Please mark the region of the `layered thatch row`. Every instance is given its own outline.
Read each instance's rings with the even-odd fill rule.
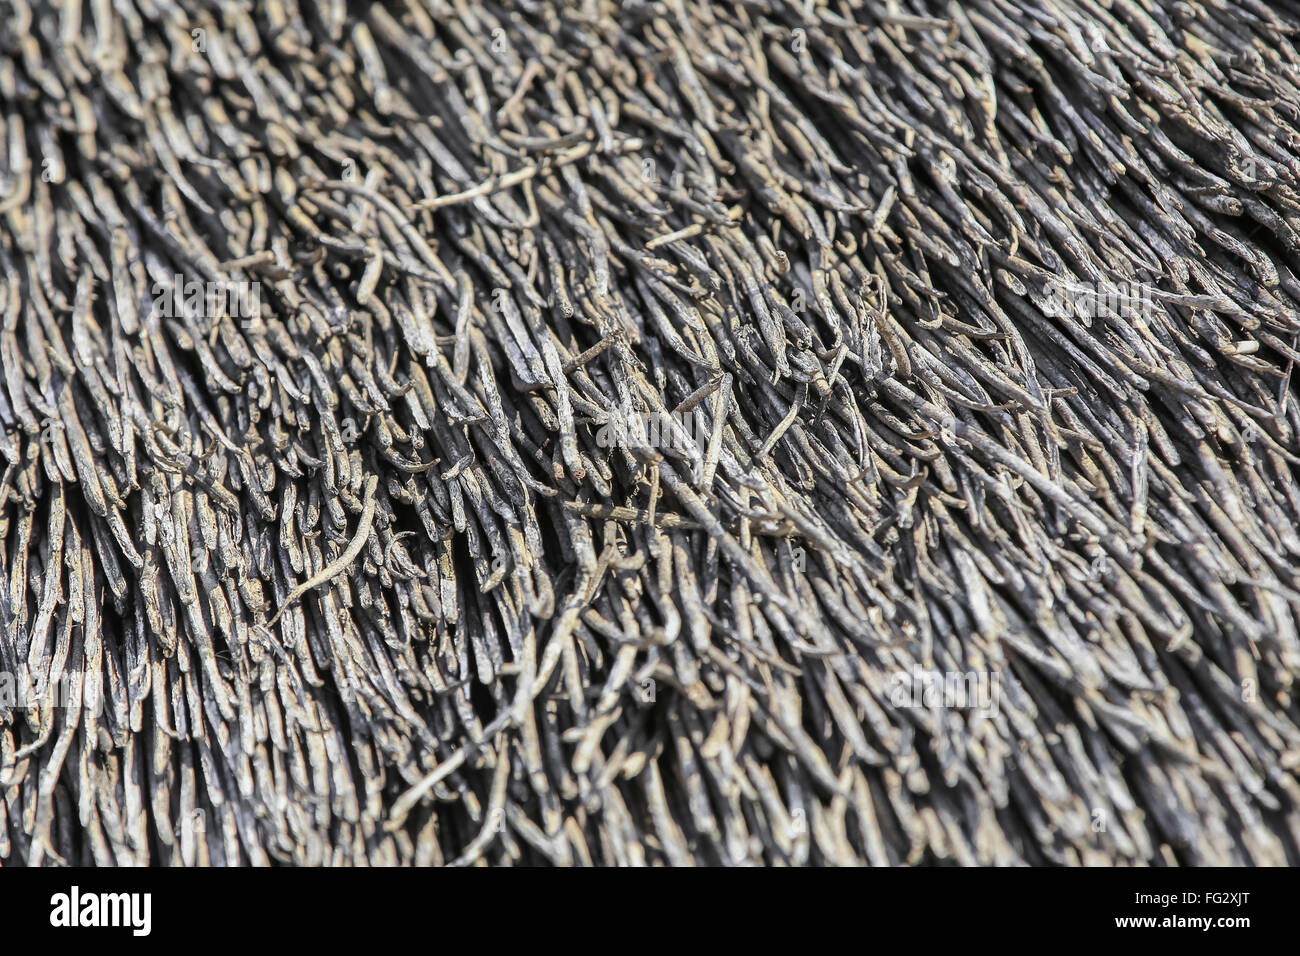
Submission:
[[[1300,400],[1292,373],[1300,330],[1300,14],[1295,3],[1039,0],[774,2],[226,2],[5,0],[0,9],[0,543],[0,861],[18,863],[725,863],[1300,863],[1300,634]]]

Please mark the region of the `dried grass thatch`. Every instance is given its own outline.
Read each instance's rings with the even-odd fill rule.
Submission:
[[[0,1],[0,453],[0,673],[0,861],[39,863],[725,863],[1300,863],[1300,711],[1291,689],[1300,668],[1300,407],[1292,374],[1300,328],[1300,13],[1296,3],[1138,0],[475,2]],[[933,675],[959,675],[965,702]]]

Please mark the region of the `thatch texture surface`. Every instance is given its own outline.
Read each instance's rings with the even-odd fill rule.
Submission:
[[[1300,14],[1295,3],[1134,0],[499,2],[0,1],[0,863],[1300,863],[1300,533],[1300,400],[1292,373],[1300,327]]]

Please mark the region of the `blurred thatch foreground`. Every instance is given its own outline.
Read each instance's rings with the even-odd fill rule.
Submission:
[[[1300,14],[1295,3],[1126,0],[522,2],[18,2],[0,1],[0,624],[0,860],[9,863],[1300,863],[1300,636],[1300,397],[1292,373],[1300,327]]]

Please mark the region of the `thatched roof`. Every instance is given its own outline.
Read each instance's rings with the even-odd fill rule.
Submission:
[[[6,3],[0,53],[0,862],[151,863],[1300,863],[1300,711],[1291,689],[1300,668],[1300,400],[1292,373],[1300,330],[1300,13],[1295,3],[1044,0],[610,3],[482,0]]]

